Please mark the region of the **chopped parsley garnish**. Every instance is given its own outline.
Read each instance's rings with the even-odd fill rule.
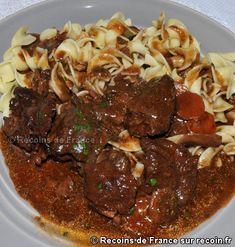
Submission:
[[[83,154],[87,156],[89,154],[89,150],[88,149],[84,149]]]
[[[76,130],[74,131],[80,132],[82,130],[87,130],[85,131],[89,132],[91,131],[91,127],[90,124],[75,124],[74,129]]]
[[[102,190],[103,188],[103,183],[101,181],[97,186],[98,190]]]
[[[132,215],[134,213],[135,209],[134,205],[131,209],[130,207],[129,214]]]
[[[151,178],[149,181],[150,185],[154,187],[157,185],[157,179],[155,178]]]
[[[89,149],[87,147],[85,142],[80,142],[80,144],[83,149],[83,153],[84,155],[88,155],[89,153]]]
[[[75,142],[73,145],[72,143],[72,148],[76,150],[78,147],[78,146]]]
[[[87,147],[85,142],[83,141],[79,142],[77,145],[76,143],[72,144],[72,148],[78,153],[82,153],[87,156],[89,153],[89,149]]]

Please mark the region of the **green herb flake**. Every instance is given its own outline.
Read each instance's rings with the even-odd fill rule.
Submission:
[[[83,142],[79,142],[77,145],[76,143],[72,144],[72,148],[78,153],[82,153],[87,156],[89,154],[89,150],[86,145],[86,143],[82,141]]]
[[[149,181],[150,185],[154,187],[157,185],[157,179],[155,178],[151,178]]]
[[[86,145],[86,143],[82,141],[83,142],[80,142],[76,144],[77,143],[73,144],[72,143],[72,148],[78,153],[82,153],[87,156],[89,154],[89,150]]]
[[[73,145],[72,143],[72,148],[76,150],[78,147],[78,146],[75,142]]]
[[[89,156],[89,150],[88,149],[84,149],[83,152],[83,154],[87,156],[88,154]]]
[[[81,142],[80,145],[81,145],[83,154],[87,156],[89,153],[89,149],[87,147],[85,142]]]
[[[80,132],[82,130],[86,130],[84,131],[90,132],[91,131],[91,127],[90,124],[75,124],[74,129],[76,130],[74,131]]]
[[[103,189],[103,183],[101,181],[97,186],[97,187],[99,191]]]
[[[130,208],[129,213],[130,215],[134,215],[133,214],[135,210],[135,207],[133,206],[134,207]]]
[[[70,232],[66,231],[64,233],[63,231],[63,236],[66,237],[67,237],[69,233]]]

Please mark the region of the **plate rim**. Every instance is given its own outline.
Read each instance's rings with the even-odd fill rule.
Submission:
[[[167,5],[172,5],[190,12],[194,14],[196,14],[205,19],[220,27],[230,35],[232,35],[235,40],[235,32],[234,32],[222,23],[211,17],[203,13],[198,10],[192,8],[192,7],[184,5],[184,4],[176,2],[173,0],[167,0],[169,1],[163,0],[150,0],[157,3],[158,2],[160,2]],[[1,25],[10,20],[18,15],[23,14],[31,10],[39,7],[48,5],[58,2],[69,2],[70,0],[43,0],[41,1],[25,7],[22,9],[17,10],[17,11],[8,15],[4,17],[0,20],[0,25]],[[84,0],[76,0],[81,2]],[[97,3],[100,0],[96,0]],[[112,1],[114,0],[109,0]]]
[[[176,2],[172,0],[168,1],[164,0],[151,0],[152,2],[157,4],[159,2],[163,3],[164,5],[171,6],[175,6],[176,8],[180,8],[185,10],[185,11],[189,12],[193,15],[197,15],[206,21],[210,22],[214,25],[221,29],[229,35],[230,35],[235,42],[235,33],[223,24],[219,22],[213,18],[201,12],[183,4],[179,3]],[[61,2],[68,2],[69,0],[44,0],[42,1],[26,7],[11,14],[5,17],[0,20],[0,26],[5,24],[9,21],[15,18],[19,15],[29,12],[34,9],[35,9],[56,3]],[[208,219],[212,219],[216,217],[217,213],[223,209],[225,209],[235,198],[234,196],[223,208],[221,208],[213,215]],[[82,0],[78,0],[78,2],[83,3],[87,3],[86,2]],[[197,226],[193,231],[191,231],[186,235],[190,234],[191,235],[194,230],[198,228]],[[4,160],[3,165],[7,167],[5,160]],[[202,223],[198,226],[200,226],[205,222],[209,220],[207,220]],[[95,3],[96,5],[99,0],[96,0]],[[9,178],[10,178],[9,173],[9,170],[8,173]],[[33,239],[37,241],[39,240],[37,239]],[[4,159],[4,156],[2,155],[3,159]],[[45,244],[44,241],[43,244]],[[1,211],[0,214],[1,216]]]

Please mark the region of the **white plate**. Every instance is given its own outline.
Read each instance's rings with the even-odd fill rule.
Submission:
[[[0,46],[0,51],[1,57],[10,44],[11,37],[20,26],[25,25],[29,26],[31,32],[39,32],[48,27],[61,27],[69,20],[83,24],[92,23],[101,18],[108,18],[114,13],[118,11],[124,12],[127,17],[131,17],[136,25],[143,26],[150,25],[152,20],[157,18],[161,11],[165,11],[168,17],[174,17],[182,20],[189,27],[190,31],[194,34],[201,44],[202,50],[207,52],[214,51],[226,52],[235,51],[235,35],[221,25],[201,14],[190,9],[165,0],[96,0],[59,0],[55,1],[47,1],[25,9],[1,21],[0,26],[0,33],[1,37]],[[32,207],[18,196],[9,177],[7,168],[1,155],[0,160],[0,247],[18,247],[65,246],[67,243],[49,236],[42,232],[33,221],[33,217],[38,214]],[[232,200],[226,207],[221,210],[209,220],[202,224],[187,236],[194,237],[221,237],[230,236],[235,240],[235,223],[234,218],[235,200]],[[229,246],[235,246],[235,241],[234,243]]]

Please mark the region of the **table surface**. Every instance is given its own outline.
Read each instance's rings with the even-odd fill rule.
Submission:
[[[235,18],[233,18],[233,14],[235,13],[235,0],[199,0],[171,0],[180,3],[199,11],[207,15],[221,23],[234,32],[235,32]],[[17,11],[26,7],[42,1],[43,0],[0,0],[0,19],[4,18],[4,17],[14,13]],[[142,0],[145,1],[149,1],[147,0]]]

